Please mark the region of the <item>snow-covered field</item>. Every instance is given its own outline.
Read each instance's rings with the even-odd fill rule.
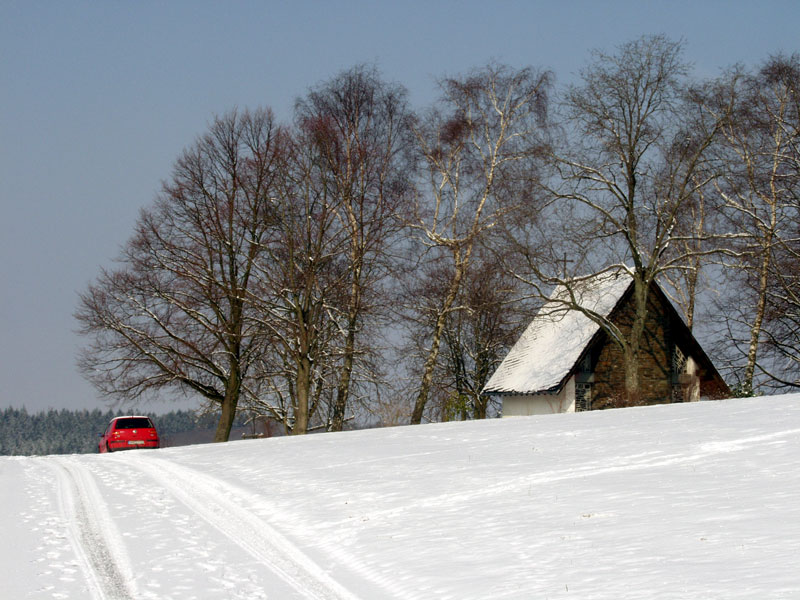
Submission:
[[[640,598],[721,599],[800,598],[800,395],[366,431],[101,455],[0,458],[2,548],[0,552],[0,598],[292,599]]]

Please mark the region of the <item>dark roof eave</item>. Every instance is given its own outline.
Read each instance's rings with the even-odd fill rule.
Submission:
[[[523,392],[511,390],[484,390],[482,394],[498,396],[531,396],[552,394],[560,392],[564,384],[560,383],[559,384],[550,388],[534,391]]]

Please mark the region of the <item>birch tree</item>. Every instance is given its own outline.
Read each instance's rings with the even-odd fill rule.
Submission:
[[[720,209],[726,220],[732,242],[727,245],[730,257],[723,262],[729,287],[737,292],[731,303],[730,321],[726,324],[731,347],[745,362],[738,382],[741,394],[749,395],[755,390],[757,375],[777,372],[769,356],[764,354],[764,343],[771,339],[773,348],[785,356],[787,347],[778,342],[777,331],[781,329],[779,306],[789,300],[794,293],[791,278],[796,271],[790,259],[798,233],[798,193],[800,189],[798,174],[798,143],[800,139],[799,107],[800,103],[800,59],[795,55],[791,57],[776,56],[769,59],[754,73],[739,67],[731,70],[724,78],[728,97],[724,102],[733,105],[733,112],[720,129],[718,159],[723,176],[717,180],[716,187],[722,199]],[[775,333],[768,330],[771,323],[778,327]],[[781,287],[787,294],[779,299]]]
[[[489,378],[499,365],[505,351],[515,342],[533,311],[529,302],[525,301],[519,282],[500,268],[493,254],[484,249],[478,249],[473,256],[474,268],[470,270],[457,300],[460,310],[450,312],[443,331],[443,359],[436,375],[443,399],[442,420],[484,419],[491,414],[490,398],[481,393]]]
[[[529,198],[536,157],[541,151],[541,132],[546,114],[550,75],[526,69],[516,71],[504,66],[491,65],[464,77],[447,79],[442,82],[442,99],[438,108],[416,127],[415,134],[426,177],[410,226],[416,232],[423,247],[422,261],[445,261],[449,276],[436,303],[430,331],[425,337],[427,347],[411,419],[413,425],[421,422],[428,402],[445,326],[449,315],[460,307],[455,303],[469,270],[475,245],[497,224],[499,218]]]
[[[282,172],[283,158],[282,135],[269,110],[234,112],[215,118],[207,133],[181,155],[153,206],[142,210],[133,236],[125,247],[115,269],[103,270],[97,280],[81,296],[76,316],[83,334],[91,341],[82,351],[79,364],[83,375],[104,394],[125,400],[178,392],[195,395],[213,404],[221,412],[214,441],[227,441],[241,396],[254,387],[251,369],[264,345],[264,330],[252,306],[250,291],[257,279],[254,269],[275,220],[271,200]]]
[[[684,320],[691,331],[694,327],[698,308],[697,301],[702,292],[707,289],[706,274],[717,253],[714,243],[716,232],[715,205],[708,199],[707,194],[713,193],[709,184],[703,187],[698,187],[695,197],[687,202],[687,206],[677,218],[673,243],[666,249],[666,255],[673,268],[662,271],[662,281],[667,284],[664,291],[683,313]],[[715,178],[703,172],[697,178],[707,182]]]
[[[767,325],[764,329],[764,344],[774,359],[769,362],[759,361],[759,367],[765,376],[770,387],[800,389],[800,270],[798,266],[800,262],[800,231],[795,230],[794,239],[786,242],[775,262],[773,286],[770,290],[768,304],[770,308],[765,317]]]

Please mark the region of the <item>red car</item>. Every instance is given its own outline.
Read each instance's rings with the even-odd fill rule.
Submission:
[[[159,448],[160,444],[159,438],[153,422],[147,416],[123,416],[112,419],[105,432],[101,435],[98,448],[101,453],[123,450],[147,448]]]

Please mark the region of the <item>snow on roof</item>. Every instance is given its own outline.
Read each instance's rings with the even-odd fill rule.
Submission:
[[[578,310],[566,308],[564,303],[570,298],[566,287],[559,285],[507,355],[485,386],[484,393],[502,394],[507,393],[528,394],[557,389],[575,364],[591,339],[599,331],[600,325]],[[605,317],[609,315],[631,284],[632,279],[628,273],[614,272],[586,280],[575,293],[576,300],[581,307]]]

